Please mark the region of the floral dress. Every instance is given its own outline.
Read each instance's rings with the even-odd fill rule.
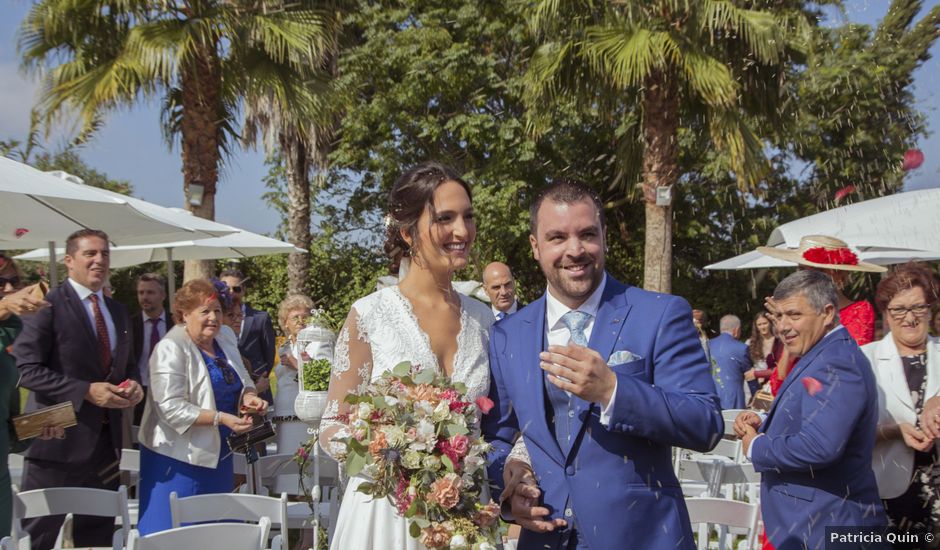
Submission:
[[[348,410],[344,397],[404,361],[441,370],[428,336],[420,327],[409,300],[394,286],[374,292],[355,303],[339,336],[336,347],[327,405],[321,424],[320,445],[329,455],[337,457],[344,451],[343,445],[332,441],[333,437],[346,437],[349,433],[337,417]],[[375,500],[355,490],[366,478],[359,476],[350,479],[345,491],[331,548],[337,550],[353,549],[360,550],[416,550],[424,547],[408,534],[408,523],[386,499]],[[452,379],[465,384],[469,401],[486,394],[489,389],[488,332],[494,318],[490,308],[477,300],[461,295],[460,331],[457,335],[457,350],[453,359]]]

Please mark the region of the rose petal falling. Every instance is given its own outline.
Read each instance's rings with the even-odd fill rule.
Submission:
[[[805,377],[802,379],[802,383],[807,392],[812,396],[815,396],[818,392],[822,390],[822,384],[816,379],[812,377]]]
[[[14,234],[16,238],[20,238],[21,237],[29,232],[29,230],[25,228],[19,228],[15,229]]]
[[[918,149],[911,149],[905,152],[903,160],[902,169],[905,171],[913,170],[918,168],[923,164],[925,157],[922,151]]]
[[[839,202],[848,195],[853,193],[856,191],[856,187],[850,184],[840,189],[834,194],[834,200],[837,204]]]

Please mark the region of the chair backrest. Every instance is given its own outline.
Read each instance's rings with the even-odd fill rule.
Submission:
[[[171,529],[141,537],[136,529],[131,531],[126,550],[160,550],[205,549],[244,550],[265,550],[271,523],[269,517],[262,517],[257,525],[253,524],[221,523],[190,526]]]
[[[740,440],[724,439],[725,438],[719,440],[715,448],[704,454],[722,457],[726,457],[737,462],[743,457],[742,444]]]
[[[122,449],[119,467],[120,471],[125,471],[133,473],[139,473],[140,469],[140,451],[135,449],[130,449],[126,448]]]
[[[194,523],[215,522],[229,520],[256,522],[261,517],[268,517],[269,523],[280,529],[282,536],[282,544],[284,548],[289,548],[287,533],[287,494],[282,494],[279,498],[258,495],[231,493],[222,493],[199,495],[179,498],[175,492],[171,492],[170,499],[171,521],[174,528],[180,527],[185,523]]]
[[[0,550],[16,550],[15,544],[12,538],[7,536],[0,539]]]
[[[16,493],[14,497],[13,514],[13,535],[17,541],[25,534],[22,530],[20,520],[53,515],[83,515],[104,517],[121,518],[121,526],[115,537],[115,544],[126,545],[130,521],[126,486],[121,485],[117,491],[79,487],[61,487],[40,489]]]
[[[711,524],[745,531],[746,541],[745,548],[753,548],[756,538],[759,515],[759,507],[755,504],[717,498],[686,498],[685,502],[688,509],[691,525],[701,524],[699,531],[699,548],[708,548],[708,536],[707,525]],[[719,539],[719,548],[723,548],[723,541]]]

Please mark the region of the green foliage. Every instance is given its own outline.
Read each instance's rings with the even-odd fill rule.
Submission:
[[[311,359],[303,364],[302,369],[303,390],[308,391],[328,391],[332,365],[330,361],[326,359]]]

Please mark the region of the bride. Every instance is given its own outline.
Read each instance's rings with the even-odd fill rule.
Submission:
[[[488,330],[494,316],[486,305],[457,293],[452,286],[453,273],[467,265],[476,230],[469,187],[452,169],[435,162],[425,162],[410,169],[397,180],[389,194],[385,250],[394,264],[411,265],[397,285],[377,291],[355,302],[340,333],[319,441],[326,452],[335,457],[344,448],[330,439],[349,436],[346,428],[335,419],[349,410],[344,396],[404,361],[441,371],[453,380],[464,383],[471,402],[489,390]],[[387,499],[374,500],[356,490],[363,478],[355,477],[349,480],[343,499],[331,548],[346,550],[375,549],[423,549],[420,542],[409,535],[407,521],[399,515]]]

